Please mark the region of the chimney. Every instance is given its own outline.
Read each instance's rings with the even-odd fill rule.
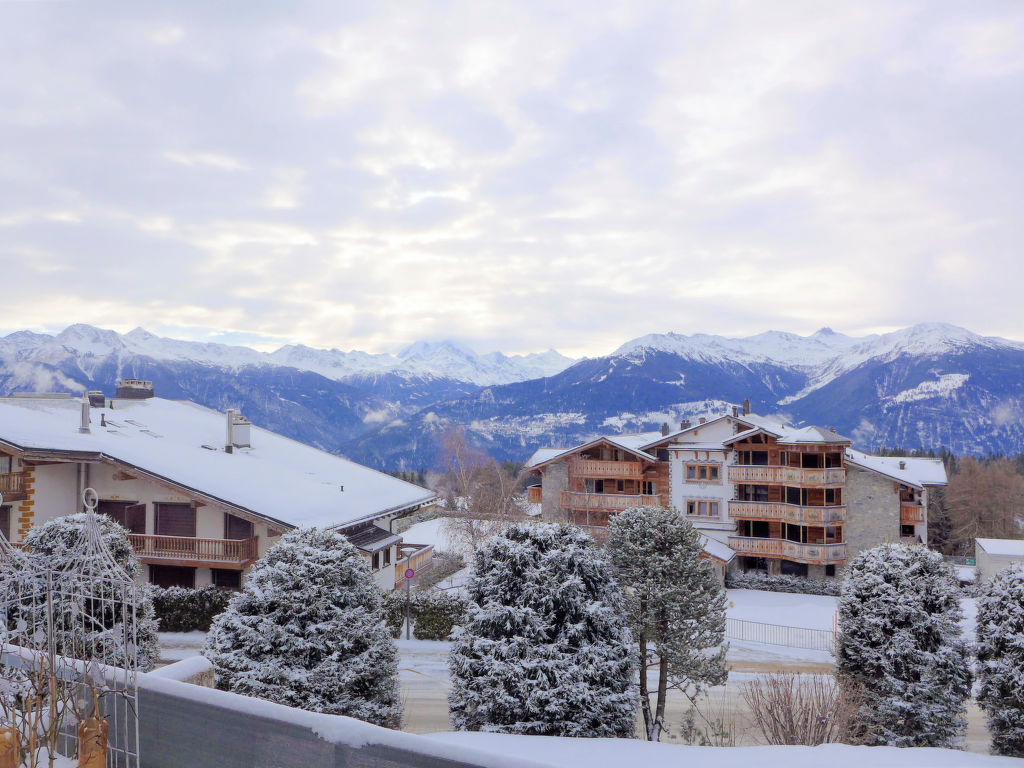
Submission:
[[[743,415],[750,415],[750,402],[749,398],[745,398],[742,407],[742,411]]]
[[[680,429],[683,430],[689,429],[692,425],[692,424],[689,420],[685,420],[680,423]]]
[[[906,461],[901,460],[899,463],[899,469],[901,470],[905,470],[906,468]]]
[[[734,405],[732,407],[732,416],[736,418],[739,414],[739,407]]]
[[[79,429],[79,433],[87,434],[91,432],[90,425],[91,421],[90,416],[90,403],[89,398],[86,396],[82,398],[81,405],[81,420]]]
[[[666,436],[669,434],[670,430],[668,423],[663,423],[661,426],[661,432],[662,436]]]
[[[707,420],[706,419],[705,417],[700,417],[699,420],[699,424],[701,425],[705,424]]]
[[[250,434],[251,423],[243,417],[238,409],[226,409],[226,426],[225,449],[225,453],[232,453],[234,448],[239,447],[251,447],[251,432]]]

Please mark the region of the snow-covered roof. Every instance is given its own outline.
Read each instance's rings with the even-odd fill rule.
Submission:
[[[976,538],[976,545],[981,547],[988,555],[1003,556],[1024,557],[1024,540],[1010,539]]]
[[[780,443],[789,444],[841,443],[850,444],[850,439],[830,430],[816,426],[794,427],[772,417],[767,417],[754,414],[746,414],[741,418],[747,422],[753,424],[753,428],[736,434],[724,442],[725,444],[740,441],[752,435],[763,432],[774,436]]]
[[[114,408],[91,408],[91,432],[79,433],[81,400],[73,399],[0,398],[0,441],[30,452],[79,455],[84,459],[109,458],[180,487],[285,526],[340,527],[432,501],[433,492],[261,428],[251,427],[251,448],[235,448],[231,455],[224,451],[226,415],[189,402],[160,399],[114,401]]]
[[[706,536],[701,536],[702,545],[705,553],[714,558],[725,563],[729,563],[737,553],[726,544]]]
[[[847,462],[885,475],[906,484],[920,488],[927,485],[947,485],[947,477],[944,464],[940,459],[905,457],[885,457],[873,456],[848,447],[845,454]]]
[[[539,448],[534,453],[527,461],[525,466],[528,468],[544,463],[566,452],[565,449],[557,448]]]
[[[568,449],[560,449],[542,448],[537,450],[526,463],[526,468],[533,468],[570,455],[598,444],[604,442],[625,450],[635,455],[653,461],[657,461],[657,457],[642,450],[640,446],[649,444],[654,436],[661,436],[661,432],[609,436],[602,435]]]

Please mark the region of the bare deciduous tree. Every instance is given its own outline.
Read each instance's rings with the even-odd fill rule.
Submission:
[[[956,554],[973,554],[974,539],[980,537],[1003,538],[1023,538],[1024,534],[1016,520],[1024,516],[1024,476],[1018,473],[1013,462],[1007,458],[983,462],[973,458],[965,458],[960,463],[959,472],[950,478],[946,496],[952,524],[951,540]]]
[[[820,675],[780,672],[757,677],[743,686],[742,694],[754,721],[765,740],[772,745],[803,745],[812,746],[839,741],[848,741],[851,715],[856,709],[830,675]]]

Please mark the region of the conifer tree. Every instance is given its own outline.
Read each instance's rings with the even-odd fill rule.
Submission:
[[[402,718],[397,676],[398,650],[385,625],[381,594],[363,557],[342,535],[328,531],[308,529],[290,532],[253,566],[241,592],[233,598],[227,610],[216,618],[207,641],[206,654],[215,667],[219,688],[312,711],[343,715],[397,729]]]
[[[977,651],[980,687],[978,702],[986,714],[987,724],[992,737],[991,751],[995,754],[1024,758],[1024,566],[1015,564],[996,573],[982,585],[977,607]]]
[[[955,578],[938,553],[916,546],[885,544],[860,553],[851,563],[840,598],[836,666],[837,679],[849,701],[857,701],[857,711],[853,718],[855,731],[866,744],[908,747],[959,747],[966,726],[965,703],[972,687],[966,645],[961,635],[959,591]]]
[[[708,686],[724,684],[727,677],[724,646],[726,597],[709,561],[701,558],[703,548],[700,535],[677,510],[657,507],[627,509],[611,519],[609,544],[617,578],[624,591],[632,633],[638,644],[637,652],[640,667],[639,692],[647,739],[658,742],[664,727],[668,689],[676,688],[693,699]],[[646,670],[656,663],[658,672],[656,692],[649,691]]]
[[[452,686],[449,698],[451,718],[454,728],[522,734],[585,737],[628,737],[634,734],[636,699],[630,635],[623,619],[621,599],[608,562],[589,536],[576,527],[553,525],[513,525],[481,546],[474,555],[473,574],[468,583],[469,607],[464,626],[456,628],[449,658]]]

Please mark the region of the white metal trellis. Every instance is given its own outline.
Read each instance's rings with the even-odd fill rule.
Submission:
[[[4,715],[20,720],[23,747],[37,729],[54,726],[59,735],[49,737],[59,754],[73,756],[78,748],[78,718],[96,716],[107,720],[107,768],[140,768],[137,693],[140,587],[116,561],[104,541],[96,511],[96,492],[89,488],[82,494],[87,513],[77,516],[67,540],[58,540],[50,554],[15,549],[0,533],[0,692]],[[18,705],[25,700],[24,690],[39,685],[40,677],[48,677],[44,698],[36,698],[36,707],[45,707],[44,716],[32,715],[36,722],[28,722]]]

